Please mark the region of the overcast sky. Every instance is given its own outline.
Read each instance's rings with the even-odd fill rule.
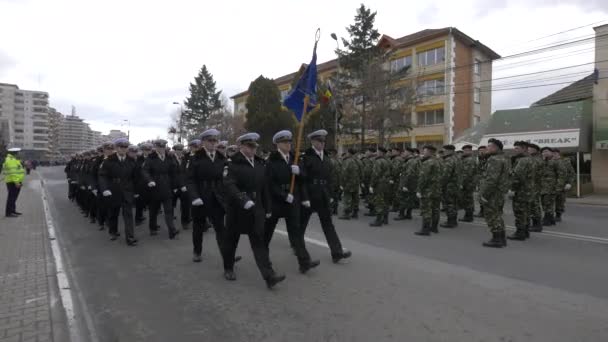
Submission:
[[[203,64],[207,65],[227,97],[246,89],[251,81],[261,74],[273,78],[295,71],[301,63],[309,61],[316,27],[323,30],[318,52],[319,63],[334,58],[335,43],[328,35],[333,32],[346,37],[345,27],[351,23],[360,1],[294,1],[201,1],[179,0],[164,1],[114,0],[97,1],[79,0],[0,0],[0,82],[17,84],[23,89],[42,90],[50,92],[51,105],[68,115],[71,107],[95,129],[106,133],[111,129],[127,128],[122,120],[130,120],[133,142],[165,136],[170,116],[177,108],[172,102],[184,102],[190,82]],[[608,20],[608,1],[602,0],[535,0],[509,0],[411,1],[375,0],[364,3],[378,12],[376,25],[380,32],[396,38],[424,29],[452,26],[479,40],[503,56],[579,37],[590,37],[593,33],[592,26],[541,40],[534,39],[572,28]],[[593,43],[520,59],[510,59],[494,64],[494,78],[593,62]],[[493,92],[493,110],[524,106],[564,85],[547,87]],[[532,77],[546,79],[546,83],[568,82],[582,77],[594,67],[589,65]],[[514,87],[529,85],[529,78],[495,81],[495,86]]]

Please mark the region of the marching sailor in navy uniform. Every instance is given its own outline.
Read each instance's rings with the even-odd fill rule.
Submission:
[[[224,275],[227,280],[235,280],[236,276],[233,269],[235,253],[241,233],[248,235],[256,263],[269,289],[285,279],[285,275],[278,275],[273,269],[269,257],[269,253],[264,238],[264,231],[265,219],[271,216],[270,197],[267,189],[264,160],[255,155],[258,146],[257,141],[261,137],[256,133],[248,133],[238,137],[239,151],[233,155],[223,174],[223,180],[226,198],[227,222],[225,240],[226,247],[225,254],[225,271]]]
[[[177,188],[173,189],[172,205],[175,210],[178,199],[180,203],[180,214],[182,229],[187,231],[190,227],[191,221],[191,207],[190,200],[186,186],[186,169],[187,161],[184,155],[184,146],[181,144],[175,144],[173,147],[173,155],[176,166],[176,176],[177,180],[176,182]]]
[[[272,213],[271,217],[266,219],[265,226],[265,242],[268,249],[276,226],[280,218],[285,218],[288,235],[290,243],[298,260],[300,272],[305,273],[312,268],[318,266],[320,262],[317,260],[311,261],[311,258],[305,246],[304,236],[300,228],[300,210],[302,201],[308,201],[308,196],[299,176],[300,169],[297,163],[294,159],[294,155],[291,151],[292,143],[292,133],[287,130],[283,130],[276,133],[273,137],[273,143],[277,146],[277,150],[270,153],[266,166],[266,177],[272,201]],[[290,187],[292,175],[296,175],[295,184],[293,193],[290,193]]]
[[[108,214],[108,223],[111,240],[116,240],[120,235],[118,232],[118,220],[119,212],[122,211],[125,229],[126,243],[130,246],[135,246],[137,242],[134,235],[134,227],[133,208],[134,200],[135,182],[138,176],[136,173],[137,167],[136,160],[128,156],[129,140],[122,138],[113,141],[117,151],[102,161],[99,172],[99,187],[103,197],[106,199]]]
[[[304,235],[310,218],[313,212],[317,212],[327,242],[330,248],[333,262],[336,263],[351,256],[351,252],[343,248],[332,221],[331,212],[333,201],[331,190],[332,163],[325,149],[325,140],[328,133],[323,129],[312,132],[308,135],[308,139],[311,141],[312,147],[306,150],[300,162],[301,170],[301,177],[303,178],[306,191],[310,199],[302,201],[301,226],[302,235]]]
[[[223,205],[223,174],[227,164],[227,158],[216,150],[220,133],[217,129],[208,129],[199,136],[202,145],[191,156],[187,164],[186,177],[187,188],[192,207],[192,214],[194,222],[192,234],[193,250],[193,262],[202,262],[203,234],[207,217],[211,220],[215,231],[216,241],[224,260],[226,260],[223,238],[225,231],[224,221],[225,213]],[[225,262],[225,268],[228,267]]]

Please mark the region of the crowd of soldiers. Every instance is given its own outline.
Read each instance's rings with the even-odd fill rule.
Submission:
[[[344,220],[357,219],[361,198],[365,201],[369,210],[365,215],[376,217],[370,226],[377,227],[389,224],[389,211],[397,212],[396,221],[412,220],[412,210],[419,208],[423,226],[415,235],[428,236],[439,231],[438,227],[451,229],[458,226],[458,221],[473,222],[475,216],[484,217],[493,237],[482,246],[499,248],[507,246],[507,239],[523,241],[529,238],[531,232],[541,232],[544,226],[551,226],[560,221],[565,208],[566,193],[570,190],[574,181],[575,172],[569,158],[563,158],[559,149],[548,147],[541,148],[536,144],[520,141],[514,143],[514,152],[509,155],[503,152],[503,142],[491,138],[486,146],[478,146],[476,156],[471,145],[466,145],[459,151],[452,145],[445,145],[437,154],[437,148],[432,145],[423,146],[422,153],[416,148],[369,148],[362,154],[351,148],[340,158],[332,154],[334,169],[332,188],[335,204],[341,199],[343,203],[343,212],[339,218]],[[506,236],[503,212],[505,196],[512,200],[516,230],[511,236]],[[439,223],[441,210],[445,211],[447,219],[444,223]],[[480,211],[474,216],[476,193]],[[464,210],[463,216],[458,220],[458,210]],[[337,205],[332,208],[336,213]]]
[[[74,155],[65,168],[69,185],[68,198],[77,204],[83,215],[102,230],[108,229],[112,242],[120,237],[118,226],[119,216],[122,212],[126,245],[137,246],[134,226],[140,226],[145,221],[144,212],[148,212],[148,227],[151,236],[157,236],[160,229],[157,218],[162,211],[170,240],[176,239],[180,232],[175,223],[174,211],[179,201],[181,230],[192,230],[193,262],[202,262],[203,235],[212,226],[224,266],[224,278],[231,281],[236,280],[234,265],[241,259],[236,253],[240,236],[248,235],[255,261],[269,289],[286,278],[273,269],[269,254],[269,246],[279,218],[285,219],[290,246],[297,259],[300,273],[305,273],[319,265],[321,261],[312,259],[306,247],[304,236],[311,214],[317,213],[331,253],[334,264],[351,257],[351,252],[343,247],[332,221],[331,208],[334,203],[332,188],[333,163],[325,151],[326,130],[319,130],[308,135],[311,146],[298,158],[292,150],[292,133],[288,131],[277,132],[272,139],[277,148],[264,159],[258,153],[259,134],[246,133],[236,140],[237,145],[228,146],[228,142],[219,140],[221,133],[215,129],[209,129],[188,144],[187,148],[179,143],[168,149],[165,139],[133,146],[127,139],[118,139],[111,143],[105,143],[97,149]]]

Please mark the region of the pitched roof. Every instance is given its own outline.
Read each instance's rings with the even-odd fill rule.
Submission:
[[[531,107],[550,105],[587,99],[593,97],[593,84],[594,84],[596,75],[593,73],[584,78],[541,99],[532,104]]]

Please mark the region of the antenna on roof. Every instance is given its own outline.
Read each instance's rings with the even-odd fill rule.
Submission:
[[[76,116],[76,109],[74,105],[72,105],[71,108],[71,116]]]

